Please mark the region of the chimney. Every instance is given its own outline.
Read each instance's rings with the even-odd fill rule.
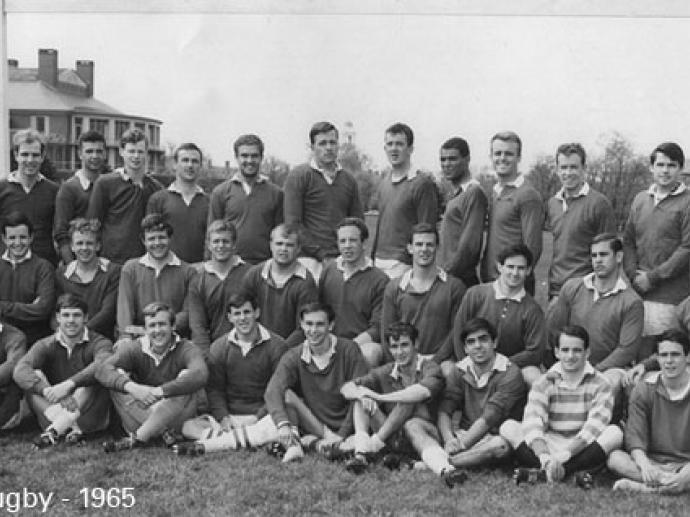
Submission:
[[[13,59],[11,58],[9,59],[8,60],[8,67],[13,68],[18,68],[18,65],[19,63],[17,59]]]
[[[58,72],[58,52],[54,49],[39,49],[38,54],[38,78],[49,85],[55,87],[57,86]]]
[[[87,97],[92,97],[94,92],[94,62],[90,60],[76,60],[76,71],[80,78],[87,84],[86,93]]]

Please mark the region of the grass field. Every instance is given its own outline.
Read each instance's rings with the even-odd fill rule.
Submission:
[[[30,444],[38,429],[25,430],[0,437],[0,514],[36,515],[41,512],[35,508],[12,512],[16,492],[29,491],[53,494],[46,515],[126,515],[164,517],[188,516],[283,515],[403,516],[407,515],[534,516],[597,515],[646,516],[681,516],[689,514],[690,496],[668,497],[623,494],[609,491],[613,480],[605,474],[598,477],[593,490],[585,492],[568,482],[560,485],[515,486],[510,478],[510,468],[471,472],[469,481],[451,491],[431,472],[404,470],[393,473],[378,465],[366,474],[356,477],[346,472],[341,465],[316,457],[307,457],[302,463],[285,466],[261,451],[221,453],[198,458],[178,458],[161,447],[104,455],[97,439],[78,449],[60,445],[50,450],[32,451]],[[545,273],[548,265],[544,259],[537,269],[538,298],[545,303]],[[121,506],[132,502],[124,488],[130,488],[135,502],[129,510]],[[545,239],[544,257],[550,257],[550,241]]]

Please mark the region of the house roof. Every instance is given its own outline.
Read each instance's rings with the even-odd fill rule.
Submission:
[[[65,111],[96,115],[119,116],[129,118],[146,120],[160,123],[161,121],[147,117],[128,115],[90,96],[76,95],[54,88],[39,80],[37,69],[25,68],[10,69],[10,79],[8,83],[7,98],[9,109],[14,110],[45,111]],[[72,69],[59,69],[58,81],[86,88],[86,84]]]

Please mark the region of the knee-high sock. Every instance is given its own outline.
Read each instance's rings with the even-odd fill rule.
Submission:
[[[446,451],[438,445],[431,445],[422,450],[420,455],[425,464],[435,473],[439,475],[445,470],[454,469],[450,463]]]
[[[204,445],[206,451],[209,452],[232,449],[235,450],[242,447],[251,446],[256,447],[278,439],[278,431],[269,415],[261,419],[255,424],[225,432],[218,436],[203,440],[197,442]]]
[[[51,423],[49,427],[51,427],[60,435],[64,434],[68,429],[72,427],[80,415],[79,410],[72,412],[63,407],[59,404],[54,404],[44,409],[44,414]]]
[[[606,460],[606,454],[600,445],[595,441],[594,441],[578,454],[570,459],[563,465],[567,475],[577,471],[595,468],[603,464]]]

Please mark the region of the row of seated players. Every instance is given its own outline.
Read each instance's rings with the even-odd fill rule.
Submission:
[[[259,310],[253,298],[238,293],[230,298],[228,317],[235,328],[213,344],[208,364],[199,348],[174,332],[175,312],[167,305],[156,301],[144,308],[144,336],[121,341],[114,351],[111,341],[86,328],[87,304],[68,293],[57,301],[55,335],[38,341],[19,361],[12,374],[44,431],[35,441],[36,448],[50,448],[64,436],[67,443],[81,443],[85,434],[106,428],[111,400],[128,435],[104,443],[105,453],[135,449],[160,436],[179,455],[195,455],[275,443],[284,463],[301,459],[306,449],[319,451],[332,459],[349,454],[345,468],[354,473],[363,473],[373,459],[382,457],[387,466],[399,465],[403,458],[416,456],[451,487],[467,478],[465,467],[491,465],[512,455],[520,466],[514,473],[515,481],[559,481],[573,473],[579,487],[592,487],[591,471],[605,463],[622,477],[613,488],[676,494],[690,489],[690,439],[686,433],[690,410],[690,344],[686,335],[674,329],[663,333],[657,344],[660,370],[639,381],[632,390],[624,437],[620,427],[610,424],[615,400],[610,382],[590,364],[589,336],[584,328],[572,324],[561,329],[554,352],[558,361],[528,389],[520,369],[497,349],[494,327],[482,317],[469,320],[459,336],[467,356],[458,362],[437,363],[418,351],[418,332],[409,322],[393,322],[383,334],[393,361],[370,370],[357,344],[332,333],[334,314],[329,306],[314,301],[300,308],[299,319],[306,340],[290,350],[284,340],[258,323]],[[21,332],[5,324],[0,335],[5,348],[25,349]],[[207,390],[207,412],[199,414],[202,388]],[[178,441],[178,432],[191,441]]]

